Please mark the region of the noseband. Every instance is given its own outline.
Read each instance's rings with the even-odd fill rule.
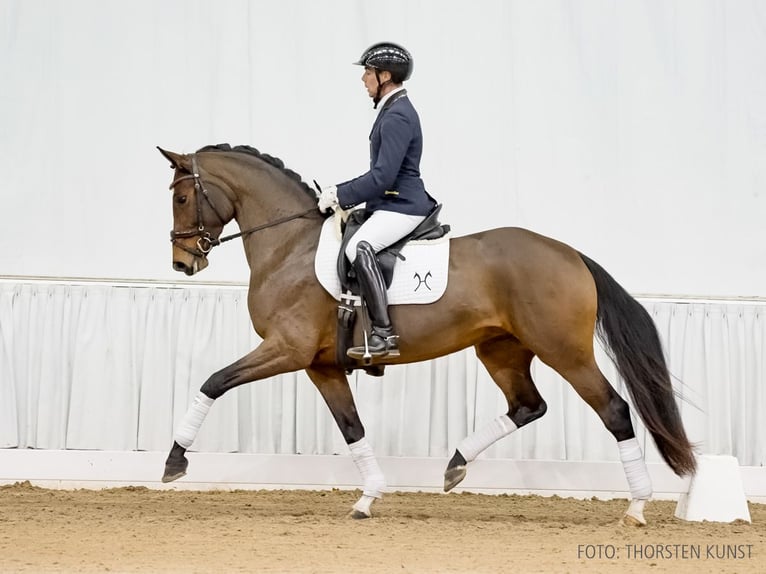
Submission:
[[[178,183],[190,179],[194,180],[195,195],[196,199],[197,225],[196,229],[180,231],[171,230],[170,235],[171,242],[180,249],[197,257],[205,258],[212,248],[230,240],[248,235],[257,231],[278,225],[282,223],[314,213],[319,213],[315,206],[303,212],[284,217],[269,223],[261,225],[220,238],[213,237],[210,232],[206,230],[203,218],[203,198],[212,209],[222,226],[227,223],[213,202],[199,174],[196,154],[191,154],[192,173],[181,176],[173,180],[169,187],[172,191]],[[192,249],[177,241],[180,238],[198,237],[196,245],[197,249]]]
[[[200,177],[196,155],[191,155],[192,173],[177,178],[170,184],[169,189],[173,189],[181,182],[190,179],[194,180],[195,195],[196,199],[197,225],[196,229],[181,231],[171,230],[170,235],[171,243],[183,250],[198,257],[205,257],[213,247],[215,239],[205,228],[203,216],[203,198],[210,206],[222,225],[226,223],[211,198]],[[196,250],[188,248],[176,240],[190,237],[198,237]]]

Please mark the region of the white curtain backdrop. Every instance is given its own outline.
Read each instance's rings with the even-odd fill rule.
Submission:
[[[331,184],[359,175],[368,168],[368,133],[375,114],[353,63],[370,44],[386,39],[403,43],[415,56],[415,72],[407,87],[424,126],[423,176],[430,192],[444,204],[443,217],[458,235],[500,226],[519,225],[565,241],[598,261],[633,293],[711,296],[766,296],[766,192],[766,4],[761,0],[481,0],[279,0],[0,0],[0,200],[4,236],[14,247],[0,252],[0,275],[176,280],[170,267],[167,234],[171,226],[170,169],[154,146],[187,153],[211,143],[249,144],[278,157],[309,181]],[[248,280],[240,248],[221,250],[202,279],[213,282]]]
[[[53,449],[166,450],[172,443],[172,432],[206,377],[254,348],[260,342],[249,323],[245,287],[204,288],[0,282],[0,447]],[[643,299],[645,305],[657,323],[682,400],[680,405],[687,432],[703,453],[736,455],[742,465],[762,466],[766,461],[766,393],[763,388],[766,362],[766,304],[742,301],[686,302]],[[382,380],[355,373],[349,379],[368,435],[378,455],[447,457],[466,434],[507,410],[504,399],[471,349],[435,361],[388,368]],[[218,452],[331,454],[346,452],[345,444],[318,392],[303,373],[292,373],[237,388],[216,401],[192,450]],[[484,456],[498,458],[587,461],[617,460],[616,445],[595,414],[557,374],[535,360],[533,376],[549,407],[546,416],[489,449]],[[612,363],[602,353],[598,359],[607,377],[625,395]],[[661,461],[639,422],[636,426],[650,461]]]

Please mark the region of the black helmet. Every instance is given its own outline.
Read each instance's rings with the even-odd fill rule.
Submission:
[[[409,79],[412,73],[414,64],[411,54],[403,47],[394,43],[388,42],[382,42],[373,45],[366,50],[355,64],[376,69],[381,71],[385,70],[390,72],[394,83],[401,83]]]

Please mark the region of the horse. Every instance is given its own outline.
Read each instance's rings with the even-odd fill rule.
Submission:
[[[448,283],[442,297],[429,305],[394,305],[389,313],[400,336],[400,355],[383,359],[383,365],[431,360],[471,346],[507,401],[508,411],[459,442],[444,472],[444,491],[450,491],[466,477],[468,464],[493,443],[543,416],[548,408],[531,377],[530,364],[535,356],[560,374],[590,406],[616,440],[631,495],[622,523],[645,526],[644,507],[652,492],[651,481],[631,422],[630,407],[598,368],[594,354],[594,336],[600,340],[616,366],[633,403],[665,462],[679,476],[695,474],[696,462],[692,446],[685,433],[656,325],[646,310],[596,262],[566,244],[523,228],[503,227],[449,239]],[[190,276],[206,268],[212,248],[240,236],[251,272],[247,299],[252,325],[263,341],[250,353],[208,377],[175,432],[162,479],[166,483],[185,476],[189,463],[185,455],[214,401],[238,385],[304,369],[326,403],[351,452],[363,482],[362,494],[350,511],[353,518],[370,518],[374,501],[382,497],[387,485],[357,412],[344,367],[336,361],[336,300],[321,286],[314,273],[314,257],[325,216],[318,211],[316,193],[281,161],[252,147],[223,144],[184,154],[158,149],[175,170],[171,184],[173,210],[172,267]],[[221,238],[223,226],[235,219],[241,232]]]

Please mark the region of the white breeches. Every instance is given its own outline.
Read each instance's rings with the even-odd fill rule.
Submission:
[[[379,210],[374,212],[362,225],[346,246],[345,253],[349,260],[353,263],[356,257],[357,244],[362,241],[368,242],[376,253],[394,243],[412,231],[424,220],[425,216],[410,215],[389,211]]]

